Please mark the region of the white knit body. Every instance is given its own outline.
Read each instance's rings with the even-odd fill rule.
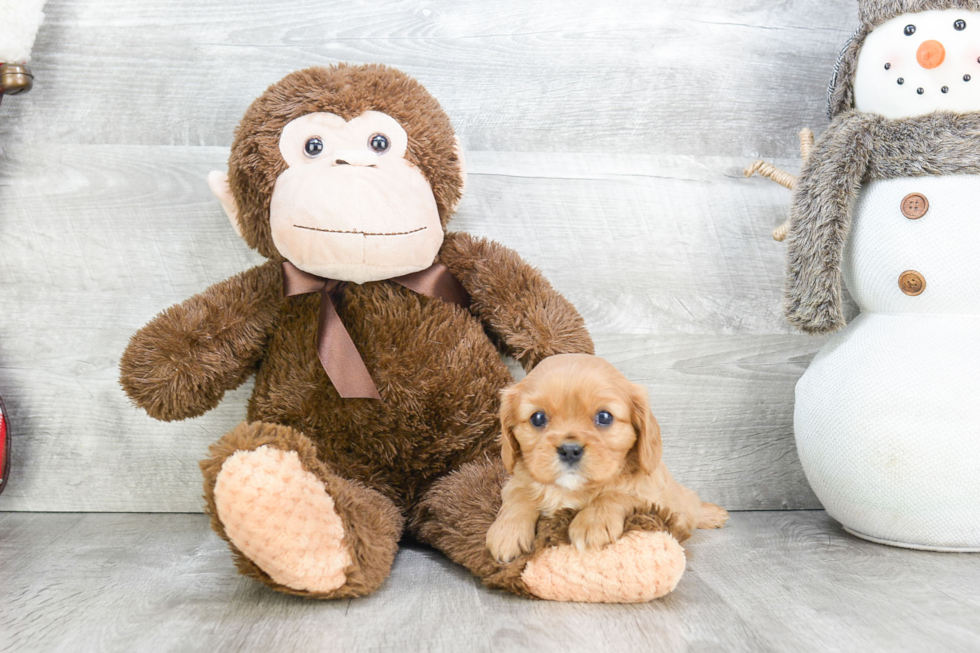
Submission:
[[[849,326],[826,343],[796,387],[795,425],[798,450],[808,481],[831,516],[857,535],[895,545],[938,550],[980,550],[980,176],[962,175],[876,181],[865,186],[856,205],[843,268],[846,285],[862,312]],[[930,210],[918,220],[908,219],[902,214],[902,200],[912,192],[927,197]],[[926,290],[916,297],[904,294],[898,280],[905,271],[917,271],[926,282]]]

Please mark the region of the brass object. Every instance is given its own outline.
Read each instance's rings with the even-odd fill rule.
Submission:
[[[16,95],[26,93],[33,87],[34,76],[26,64],[10,63],[0,63],[0,93],[7,95]]]
[[[910,296],[920,296],[926,289],[926,282],[924,277],[919,272],[910,270],[903,273],[899,279],[899,286],[903,293]]]

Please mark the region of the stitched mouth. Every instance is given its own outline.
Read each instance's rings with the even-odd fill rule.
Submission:
[[[398,236],[409,235],[423,231],[428,228],[424,226],[413,230],[401,232],[367,232],[355,230],[339,230],[323,229],[300,225],[292,225],[296,228],[326,233],[347,234],[370,236]]]

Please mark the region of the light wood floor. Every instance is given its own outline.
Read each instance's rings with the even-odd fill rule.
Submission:
[[[409,545],[398,555],[391,577],[376,595],[355,600],[318,602],[280,595],[236,574],[225,546],[209,529],[204,515],[0,513],[0,651],[35,651],[344,651],[452,652],[689,651],[803,652],[856,651],[980,651],[980,555],[913,552],[871,544],[851,537],[822,512],[736,512],[726,530],[700,533],[688,543],[688,570],[675,593],[658,602],[634,606],[559,604],[531,601],[483,588],[474,578],[433,551]]]

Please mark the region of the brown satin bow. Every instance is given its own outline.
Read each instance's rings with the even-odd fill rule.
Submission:
[[[341,298],[347,283],[341,281],[319,277],[301,270],[287,260],[282,263],[284,296],[288,297],[317,292],[321,296],[317,341],[319,359],[328,376],[342,398],[366,398],[381,399],[378,391],[355,345],[337,312],[335,302]],[[427,269],[390,280],[417,293],[454,303],[464,308],[469,306],[469,295],[460,283],[447,267],[441,264],[435,264]]]

